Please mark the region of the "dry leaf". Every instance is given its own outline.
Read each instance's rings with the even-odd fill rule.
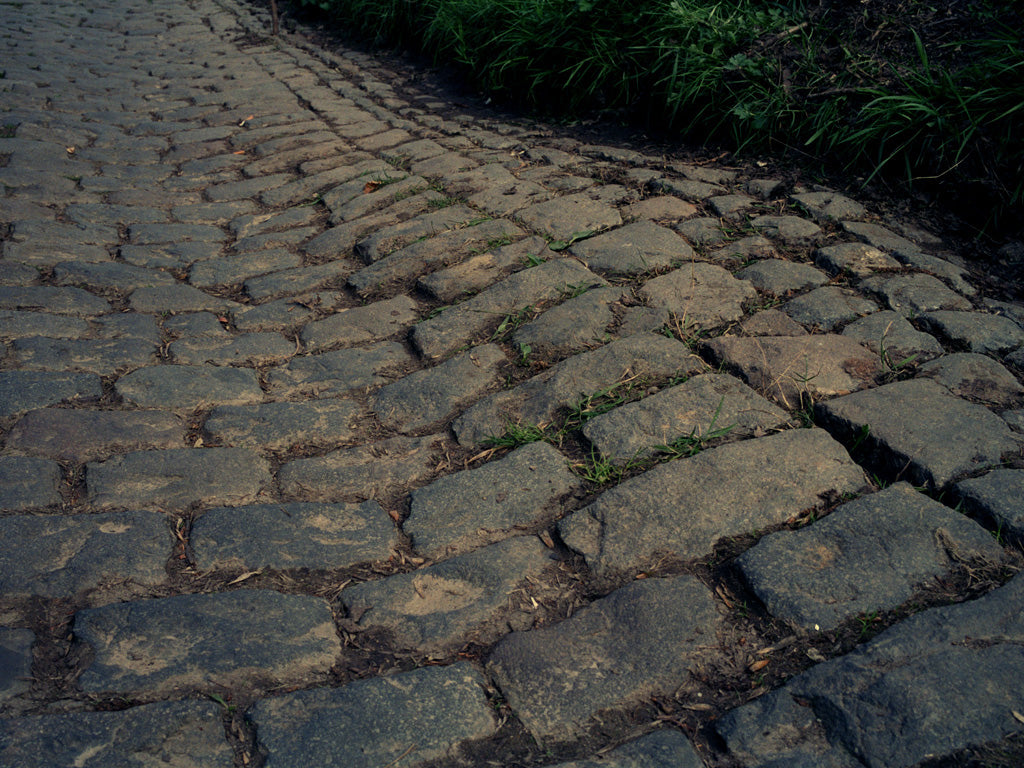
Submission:
[[[714,708],[710,705],[702,703],[689,703],[680,705],[683,709],[695,711],[710,711]]]
[[[368,194],[373,192],[382,186],[382,182],[378,181],[372,181],[372,180],[366,183],[363,190],[364,194]]]
[[[1024,724],[1024,715],[1018,711],[1012,710],[1012,714],[1015,719],[1020,722]]]
[[[751,672],[756,672],[764,668],[770,663],[770,659],[760,659],[756,660],[748,665],[748,670]]]
[[[241,574],[233,580],[228,583],[228,585],[233,585],[239,583],[248,579],[254,576],[260,575],[261,571],[252,571]]]

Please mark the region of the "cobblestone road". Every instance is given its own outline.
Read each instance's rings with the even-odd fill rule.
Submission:
[[[546,766],[607,767],[1019,765],[1024,758],[1024,583],[1022,560],[1024,305],[991,300],[945,244],[827,189],[556,137],[544,127],[476,118],[392,78],[381,64],[354,52],[324,53],[296,38],[267,39],[267,19],[230,0],[32,0],[0,3],[0,344],[0,764],[7,766]]]

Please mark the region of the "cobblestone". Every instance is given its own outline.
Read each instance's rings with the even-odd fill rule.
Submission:
[[[59,465],[54,462],[41,458],[18,456],[2,456],[0,460],[0,510],[9,511],[47,507],[59,504],[62,500],[59,489],[62,475]]]
[[[30,687],[32,655],[31,648],[34,638],[33,632],[26,629],[2,629],[0,633],[0,701],[6,700],[26,692]]]
[[[251,403],[261,401],[263,394],[253,371],[243,369],[214,367],[202,365],[161,365],[141,368],[120,378],[115,385],[118,394],[126,401],[142,407],[165,408],[188,411],[201,407],[220,404],[227,405]]]
[[[176,449],[160,451],[141,451],[123,454],[103,462],[89,463],[86,468],[89,499],[96,505],[102,507],[116,506],[134,508],[156,505],[165,508],[184,509],[194,503],[217,504],[242,504],[256,500],[261,490],[271,484],[267,462],[249,450],[238,448],[209,448],[204,450]]]
[[[337,689],[319,689],[264,699],[255,706],[252,716],[264,747],[270,752],[267,768],[312,763],[329,768],[369,768],[397,761],[413,766],[450,755],[461,742],[487,737],[497,729],[482,690],[484,680],[470,664],[463,663],[447,667],[426,667],[397,676],[358,681]],[[326,731],[335,737],[326,742],[321,735]]]
[[[7,436],[7,448],[15,451],[78,464],[126,451],[180,447],[184,444],[186,427],[180,418],[162,411],[120,411],[48,408],[29,412],[13,426]]]
[[[0,527],[7,545],[0,559],[0,582],[5,598],[37,596],[66,598],[113,581],[127,581],[150,586],[162,583],[166,579],[165,565],[172,552],[173,538],[163,515],[155,512],[136,511],[93,515],[67,516],[61,514],[0,517]]]
[[[848,617],[893,609],[910,598],[916,585],[945,575],[953,561],[998,561],[1004,553],[990,535],[980,526],[912,489],[904,482],[839,507],[819,523],[799,531],[784,531],[768,535],[736,561],[751,587],[772,614],[809,630],[832,630]]]
[[[1024,463],[1024,310],[976,257],[881,208],[817,186],[813,175],[791,166],[784,179],[740,158],[707,159],[680,146],[578,139],[578,129],[490,111],[471,94],[454,103],[437,76],[412,62],[320,42],[284,7],[283,34],[271,36],[268,4],[237,0],[93,0],[89,3],[0,3],[3,123],[0,166],[0,583],[0,764],[16,766],[462,766],[872,766],[1023,763],[1020,734],[1021,480]]]
[[[531,580],[536,580],[552,562],[544,545],[535,537],[515,537],[424,568],[413,573],[395,575],[382,580],[350,586],[342,592],[341,599],[351,617],[362,629],[385,628],[399,647],[440,655],[458,648],[469,640],[480,643],[492,642],[504,634],[504,627],[516,624],[524,628],[530,625],[530,611],[501,611],[509,606],[511,596]],[[500,613],[509,613],[497,627],[494,620]]]
[[[265,590],[242,590],[220,594],[184,595],[88,609],[75,614],[75,640],[90,647],[95,657],[79,679],[83,691],[140,692],[188,688],[210,684],[229,685],[256,673],[271,684],[295,684],[318,678],[329,670],[341,649],[329,608],[324,600],[306,596],[287,595]],[[190,630],[182,637],[182,627]]]
[[[466,300],[446,309],[436,316],[422,321],[413,328],[412,339],[420,353],[430,359],[441,359],[460,347],[477,339],[487,331],[498,329],[505,318],[513,318],[580,288],[587,288],[608,283],[575,261],[556,259],[515,273]]]
[[[585,610],[551,628],[510,634],[497,645],[487,664],[534,738],[548,743],[567,740],[582,731],[591,717],[601,710],[669,690],[680,684],[699,662],[697,650],[714,636],[720,617],[707,589],[692,577],[683,576],[672,579],[652,579],[633,583],[594,603]],[[559,686],[548,685],[550,679],[560,680]]]
[[[559,528],[566,543],[585,557],[590,568],[601,576],[615,576],[622,572],[635,573],[651,563],[655,557],[669,555],[688,560],[709,554],[717,540],[781,523],[821,504],[822,495],[859,492],[864,483],[863,474],[841,447],[822,430],[792,430],[776,435],[725,445],[689,458],[658,466],[605,492],[592,504],[562,520]]]
[[[570,470],[564,457],[555,449],[544,443],[532,443],[518,449],[502,460],[442,478],[412,494],[410,515],[404,527],[417,551],[435,559],[477,547],[481,544],[508,536],[514,530],[537,526],[546,519],[553,517],[557,501],[580,489],[581,482]]]
[[[200,764],[214,768],[230,768],[234,765],[233,750],[225,738],[219,706],[212,702],[182,701],[147,704],[124,712],[85,712],[27,717],[14,720],[0,720],[0,756],[8,765],[43,766],[72,765],[83,757],[97,765],[122,766],[138,765],[137,756],[147,754],[170,768],[180,768]]]
[[[328,564],[332,567],[347,567],[366,562],[387,561],[397,543],[394,526],[379,504],[369,501],[359,505],[351,504],[300,503],[251,505],[239,507],[220,507],[207,511],[193,524],[190,540],[196,566],[204,570],[242,567],[249,573],[261,569],[318,568]]]

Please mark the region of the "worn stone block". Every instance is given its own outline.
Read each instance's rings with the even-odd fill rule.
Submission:
[[[221,366],[237,365],[258,366],[282,362],[293,356],[296,351],[296,345],[279,333],[271,332],[256,332],[225,336],[204,336],[183,338],[173,342],[167,350],[176,364],[198,366],[206,364]]]
[[[996,533],[1024,543],[1024,506],[1020,503],[1024,495],[1024,470],[999,468],[991,471],[982,476],[962,481],[955,486],[956,493],[963,499],[967,512],[983,519],[994,527]]]
[[[161,583],[166,579],[165,565],[173,550],[173,538],[164,516],[156,512],[134,511],[91,515],[57,515],[11,516],[0,518],[0,529],[6,546],[0,554],[0,592],[8,597],[25,597],[36,595],[53,598],[69,598],[105,583],[125,580],[149,586]]]
[[[294,460],[283,465],[278,472],[278,479],[283,495],[325,501],[383,498],[397,489],[422,480],[432,473],[436,464],[434,457],[441,443],[440,435],[418,438],[397,437],[361,446],[339,450],[320,457]]]
[[[744,304],[755,299],[758,293],[749,282],[738,280],[722,267],[711,264],[697,262],[685,266],[649,281],[640,289],[640,294],[650,306],[665,308],[676,315],[684,331],[707,330],[739,320],[742,316]]]
[[[413,491],[411,512],[403,527],[412,539],[414,548],[429,557],[438,558],[465,551],[507,536],[516,529],[522,530],[551,520],[557,513],[557,502],[582,487],[582,482],[569,468],[565,457],[549,444],[538,442],[523,446],[502,459],[483,466],[442,477],[430,485]]]
[[[257,677],[271,684],[298,684],[324,677],[340,652],[340,643],[328,604],[322,599],[299,595],[287,595],[265,590],[240,590],[214,594],[196,594],[135,601],[79,611],[73,620],[76,640],[91,647],[94,657],[78,679],[81,690],[93,692],[167,692],[237,684]]]
[[[467,662],[445,667],[426,667],[397,675],[360,680],[336,689],[323,688],[263,699],[254,706],[250,715],[268,755],[265,765],[269,768],[312,764],[324,768],[379,768],[388,764],[410,768],[453,755],[462,742],[489,737],[497,729],[483,690],[485,679]]]
[[[7,417],[21,414],[34,409],[56,404],[65,401],[74,401],[100,398],[102,394],[102,383],[100,377],[95,374],[14,370],[0,371],[0,417]]]
[[[556,417],[560,409],[571,407],[582,398],[635,376],[650,380],[667,379],[672,376],[692,374],[703,370],[704,364],[689,351],[686,346],[660,335],[638,334],[611,343],[598,349],[577,355],[553,366],[512,390],[495,393],[474,405],[452,423],[459,443],[466,446],[477,445],[487,437],[501,435],[509,422],[531,425],[547,425]]]
[[[198,365],[166,365],[142,367],[119,379],[115,384],[116,391],[125,401],[142,407],[192,410],[200,407],[221,404],[247,404],[261,401],[264,396],[253,370],[247,369]]]
[[[607,285],[606,281],[573,260],[556,259],[515,273],[467,300],[447,308],[439,314],[417,324],[413,329],[412,340],[421,353],[429,359],[439,359],[468,343],[479,339],[481,335],[499,327],[505,316],[514,316],[553,301],[580,287]]]
[[[61,503],[62,499],[59,489],[62,481],[62,472],[59,465],[47,459],[23,456],[1,456],[0,461],[0,510],[11,511],[52,506]]]
[[[808,630],[832,630],[845,620],[858,614],[891,610],[910,598],[915,588],[934,578],[942,577],[955,561],[980,559],[995,563],[1004,557],[1001,548],[980,525],[919,493],[906,483],[898,483],[884,490],[841,505],[827,517],[797,531],[781,531],[769,535],[738,558],[738,564],[749,584],[771,613]]]
[[[221,707],[213,702],[188,700],[177,702],[160,702],[112,712],[80,712],[0,720],[0,761],[6,765],[45,768],[79,765],[83,767],[132,768],[148,764],[177,768],[191,768],[198,765],[210,768],[231,768],[235,765],[233,749],[225,738]]]
[[[80,371],[105,375],[137,369],[155,362],[158,348],[156,344],[140,339],[55,339],[39,337],[16,339],[12,345],[12,357],[23,370]]]
[[[705,374],[590,419],[583,428],[584,435],[602,456],[614,461],[623,462],[653,455],[659,446],[664,446],[682,437],[704,438],[713,433],[725,430],[723,437],[733,439],[763,433],[788,421],[788,414],[758,395],[743,383],[729,375]]]
[[[519,211],[518,216],[527,226],[540,233],[558,240],[567,241],[576,235],[586,231],[597,232],[621,225],[622,220],[618,210],[611,205],[590,192],[582,192],[531,205]]]
[[[583,732],[592,717],[601,710],[625,706],[655,694],[672,691],[686,680],[701,647],[713,643],[721,619],[708,589],[691,576],[636,581],[599,600],[559,624],[538,630],[514,633],[501,640],[488,659],[487,668],[530,733],[542,744],[570,740]]]
[[[1020,608],[1024,593],[1024,578],[1019,577],[978,600],[924,611],[901,622],[850,654],[818,665],[792,679],[785,686],[723,716],[715,725],[733,758],[748,766],[829,766],[833,768],[908,768],[928,759],[950,755],[969,746],[998,740],[1021,729],[1013,714],[1024,706],[1024,693],[1018,683],[1024,673],[1024,619]]]
[[[209,510],[193,524],[190,542],[196,566],[204,570],[241,567],[247,570],[300,568],[319,569],[344,568],[360,563],[388,560],[396,543],[396,531],[390,519],[377,502],[366,502],[359,505],[347,504],[297,503],[251,505],[239,507],[221,507]]]
[[[109,411],[49,408],[30,412],[17,422],[8,435],[6,446],[19,452],[78,463],[107,457],[113,453],[133,450],[182,447],[185,434],[185,426],[181,419],[169,413],[158,411]]]
[[[750,282],[759,290],[770,295],[779,296],[808,288],[815,288],[827,282],[827,278],[822,272],[807,264],[776,259],[766,259],[752,264],[736,273],[736,277]]]
[[[340,596],[349,614],[362,628],[385,628],[398,646],[433,654],[443,654],[456,650],[469,641],[486,644],[506,633],[509,621],[516,617],[520,625],[529,620],[527,611],[511,611],[512,597],[527,579],[537,579],[552,562],[545,546],[536,537],[515,537],[415,571],[347,587]]]
[[[626,743],[615,749],[602,753],[594,759],[576,760],[566,763],[561,763],[551,768],[704,768],[704,763],[687,738],[679,731],[668,729],[662,729]]]
[[[777,525],[823,504],[823,500],[835,494],[858,492],[864,484],[864,473],[850,458],[844,449],[820,429],[789,431],[767,437],[733,443],[705,451],[697,456],[662,464],[603,493],[595,502],[562,520],[558,526],[567,545],[584,555],[591,570],[603,577],[636,572],[663,554],[686,560],[709,554],[717,540]]]
[[[370,398],[370,406],[382,424],[395,428],[404,433],[414,432],[450,418],[457,412],[477,399],[497,382],[501,366],[507,362],[504,353],[496,345],[489,344],[473,348],[437,366],[417,371],[382,388]]]
[[[862,316],[875,312],[878,308],[874,302],[851,291],[834,286],[825,286],[793,299],[784,305],[784,311],[795,320],[806,325],[830,331],[843,324]]]
[[[416,302],[408,296],[403,295],[394,298],[352,308],[344,308],[326,318],[306,325],[299,336],[308,349],[323,349],[333,347],[349,347],[386,338],[398,333],[414,322],[418,315]]]
[[[405,285],[426,272],[455,263],[474,253],[486,250],[491,244],[521,237],[525,234],[521,228],[506,219],[483,220],[473,219],[465,225],[422,238],[380,257],[350,277],[348,283],[359,295],[364,297]]]
[[[738,372],[752,388],[789,409],[800,408],[804,397],[815,399],[849,393],[872,385],[876,376],[882,373],[881,359],[851,338],[832,334],[800,336],[718,337],[705,346],[718,363]]]
[[[271,483],[268,462],[252,451],[240,448],[215,448],[195,449],[184,448],[171,450],[134,452],[116,456],[104,462],[88,463],[85,469],[89,501],[101,507],[125,507],[136,508],[154,506],[183,510],[193,503],[214,504],[242,504],[254,501]]]
[[[300,443],[305,447],[336,444],[348,441],[355,435],[354,425],[360,412],[359,406],[352,401],[333,400],[293,402],[277,402],[246,406],[219,406],[212,411],[204,424],[203,433],[206,440],[219,445],[284,450]]]
[[[1012,406],[1020,403],[1024,394],[1024,387],[1011,372],[991,358],[977,353],[956,353],[943,356],[922,365],[919,370],[919,376],[933,379],[956,395],[974,400],[1005,406]]]
[[[583,240],[570,247],[570,252],[594,270],[616,274],[640,274],[666,268],[693,259],[694,252],[687,242],[672,230],[647,221],[640,221],[622,227],[611,232]]]
[[[930,312],[938,310],[971,310],[971,304],[967,299],[951,290],[943,283],[933,276],[924,274],[913,274],[900,276],[876,276],[868,278],[861,282],[861,287],[885,300],[889,308],[906,316],[916,316],[924,312]]]
[[[35,637],[29,629],[16,629],[0,628],[0,702],[22,694],[29,690],[31,686],[32,648]]]
[[[891,384],[818,403],[816,407],[816,421],[847,445],[861,444],[868,465],[887,479],[902,479],[938,491],[950,482],[987,467],[998,465],[1003,455],[1020,448],[1004,421],[984,407],[955,397],[939,384],[925,379],[915,379]]]

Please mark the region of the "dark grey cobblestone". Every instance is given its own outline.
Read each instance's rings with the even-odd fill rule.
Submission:
[[[564,519],[559,527],[566,544],[586,557],[589,567],[598,574],[612,576],[622,572],[635,573],[661,554],[689,559],[708,554],[717,540],[777,524],[821,503],[822,495],[858,492],[865,483],[863,472],[824,430],[789,430],[777,435],[733,443],[651,469],[605,492],[592,504]]]
[[[721,619],[707,588],[691,577],[685,576],[669,579],[653,579],[635,582],[588,606],[585,610],[554,627],[510,634],[498,644],[488,661],[488,667],[533,736],[546,743],[570,740],[588,724],[588,720],[601,710],[669,690],[682,683],[698,663],[699,647],[714,635]],[[561,681],[557,686],[548,684],[552,678]]]
[[[166,579],[165,565],[173,550],[173,538],[164,516],[156,512],[135,511],[131,512],[68,516],[59,514],[3,517],[0,521],[5,547],[0,557],[0,586],[5,599],[37,595],[49,597],[71,597],[84,590],[92,590],[108,582],[125,581],[146,585],[160,584]]]
[[[507,626],[530,627],[530,610],[506,611],[500,623],[493,620],[503,609],[508,609],[514,595],[554,563],[548,551],[537,537],[514,537],[463,555],[457,556],[408,574],[401,574],[348,587],[340,595],[350,617],[362,628],[385,628],[399,646],[442,655],[463,645],[469,640],[485,644],[502,636]]]
[[[681,147],[585,143],[569,129],[451,101],[433,72],[373,54],[317,45],[285,7],[282,35],[271,37],[268,4],[243,0],[93,0],[89,3],[0,3],[1,137],[0,274],[0,764],[20,766],[404,766],[615,767],[894,766],[1022,762],[1020,679],[1020,474],[1024,465],[1024,308],[969,254],[884,210],[817,186],[795,167],[782,178],[740,158],[698,160]]]
[[[6,417],[23,413],[34,409],[67,401],[69,402],[99,398],[102,393],[102,384],[99,376],[85,373],[3,370],[0,374],[0,416]]]
[[[383,495],[390,488],[420,481],[430,475],[436,465],[441,441],[437,435],[419,438],[397,437],[356,447],[341,449],[320,457],[297,459],[282,466],[278,474],[282,492],[287,496],[304,497],[324,501],[333,499],[364,500]]]
[[[104,462],[88,463],[86,470],[89,499],[98,506],[139,508],[154,505],[166,509],[182,510],[195,503],[216,504],[243,504],[256,500],[262,490],[271,484],[268,463],[250,450],[238,448],[220,448],[192,449],[183,448],[158,451],[139,451],[116,456]]]
[[[59,488],[62,480],[62,473],[58,464],[46,459],[22,456],[2,456],[0,460],[0,511],[17,511],[27,509],[49,507],[60,503],[62,499]]]
[[[29,691],[31,681],[31,666],[32,662],[31,647],[35,638],[33,633],[26,629],[0,629],[0,702]]]
[[[1020,730],[1013,714],[1024,704],[1024,697],[1016,682],[1024,671],[1024,656],[1019,648],[1022,631],[1020,604],[1024,578],[1019,577],[977,601],[928,610],[906,620],[851,654],[811,668],[779,690],[726,715],[715,728],[725,739],[730,753],[745,766],[811,765],[846,766],[912,766],[935,754],[949,754],[972,744],[994,741]],[[900,719],[900,728],[891,727],[893,717]]]
[[[136,450],[180,447],[185,443],[185,425],[181,419],[163,411],[123,411],[47,408],[29,412],[17,422],[7,434],[6,447],[11,450],[76,463],[105,458],[114,453]]]
[[[892,609],[910,598],[916,585],[944,575],[955,561],[999,561],[1004,552],[984,528],[918,492],[906,483],[900,483],[840,506],[825,519],[806,529],[769,534],[736,561],[752,588],[773,615],[809,630],[830,630],[849,617]]]
[[[211,405],[232,405],[259,402],[264,397],[254,372],[246,369],[216,367],[201,365],[161,365],[141,368],[119,379],[116,384],[117,393],[127,402],[143,407],[168,408],[179,410],[188,410]]]
[[[83,691],[137,692],[181,689],[214,684],[230,685],[255,674],[275,684],[307,682],[327,673],[340,650],[340,644],[327,602],[310,596],[287,595],[265,590],[239,590],[229,593],[186,595],[107,606],[81,611],[75,615],[74,631],[77,641],[90,647],[95,656],[78,681]]]
[[[83,712],[0,720],[0,757],[7,765],[37,768],[60,768],[78,763],[89,768],[101,765],[113,768],[133,768],[145,764],[149,757],[168,767],[179,768],[201,765],[211,768],[231,768],[234,764],[232,747],[225,738],[220,707],[216,703],[187,700],[178,702],[161,702],[134,707],[120,712]]]
[[[269,751],[268,768],[314,763],[325,768],[371,768],[392,763],[413,766],[450,755],[461,742],[490,736],[497,728],[483,692],[484,678],[469,663],[462,663],[447,667],[426,667],[399,675],[357,681],[336,689],[317,689],[261,700],[251,713],[263,746]],[[328,740],[321,736],[327,731],[335,737]]]
[[[522,447],[499,461],[442,478],[427,487],[413,491],[410,515],[404,527],[417,551],[435,559],[477,547],[482,543],[506,537],[516,530],[535,526],[556,514],[556,502],[581,488],[581,481],[570,471],[566,459],[555,449],[545,443],[533,443]]]
[[[193,525],[190,540],[196,566],[204,570],[242,567],[247,570],[300,568],[347,567],[361,563],[387,560],[397,544],[396,533],[391,520],[378,503],[369,501],[359,505],[347,504],[302,503],[250,505],[238,507],[220,507],[207,511]]]

